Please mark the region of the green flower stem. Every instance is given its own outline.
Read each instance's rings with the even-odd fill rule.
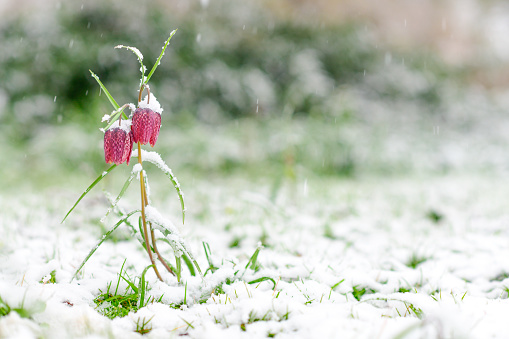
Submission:
[[[154,259],[152,253],[148,238],[149,236],[147,228],[146,215],[145,217],[146,196],[144,179],[143,174],[143,169],[140,173],[140,178],[141,200],[141,212],[145,242],[145,246],[155,273],[160,281],[164,281],[163,280],[159,273]],[[141,166],[142,164],[141,147],[141,143],[138,141],[138,162]]]

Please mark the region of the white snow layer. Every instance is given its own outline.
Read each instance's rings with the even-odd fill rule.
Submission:
[[[163,109],[155,96],[154,96],[151,91],[150,96],[150,100],[147,94],[144,99],[138,104],[139,108],[148,108],[155,112],[162,114]]]
[[[155,301],[123,318],[109,319],[98,313],[94,300],[111,283],[116,286],[123,261],[130,277],[138,277],[148,264],[147,254],[122,224],[115,241],[106,241],[90,259],[76,280],[69,282],[76,268],[105,231],[96,223],[109,204],[88,195],[63,226],[59,223],[70,201],[69,193],[52,192],[53,199],[49,200],[43,195],[0,196],[2,215],[0,219],[0,309],[10,306],[11,312],[0,318],[0,338],[112,338],[140,338],[135,325],[151,319],[147,327],[152,329],[143,338],[165,338],[185,335],[195,338],[349,338],[508,338],[509,334],[506,318],[509,307],[508,291],[509,279],[508,215],[509,195],[502,177],[484,179],[470,175],[434,178],[345,181],[324,181],[308,179],[308,194],[304,196],[301,183],[282,189],[275,203],[267,196],[271,186],[235,180],[211,183],[204,180],[190,185],[188,227],[182,236],[190,245],[204,273],[209,266],[202,243],[210,245],[210,261],[216,268],[203,278],[191,276],[185,267],[181,284],[160,267],[165,283],[158,281],[151,269],[147,272],[148,296]],[[148,218],[172,228],[164,216],[179,208],[172,196],[156,203],[168,207],[162,214],[148,207]],[[173,251],[163,242],[159,242],[159,251],[173,263]],[[261,238],[264,243],[254,266],[249,261]],[[432,211],[443,218],[437,223],[429,216]],[[27,318],[21,317],[14,308],[26,309]],[[121,280],[119,294],[129,287]],[[52,271],[56,282],[51,282]]]
[[[108,130],[114,128],[120,128],[126,132],[129,133],[131,129],[132,122],[131,119],[126,120],[124,119],[123,119],[119,122],[114,122],[108,129]]]

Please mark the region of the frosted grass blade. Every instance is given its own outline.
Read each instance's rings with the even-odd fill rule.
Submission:
[[[141,84],[145,83],[144,81],[145,77],[145,73],[146,69],[143,63],[143,56],[141,52],[135,47],[128,46],[122,45],[117,45],[119,46],[115,46],[115,49],[125,48],[125,49],[129,50],[135,54],[138,59],[141,66],[140,72],[141,70],[142,74]]]
[[[101,173],[101,174],[85,191],[79,198],[76,202],[68,212],[61,222],[62,223],[65,221],[68,216],[74,209],[78,204],[89,192],[89,191],[117,166],[118,165],[114,164],[107,170]]]
[[[151,70],[145,80],[145,84],[147,84],[153,74],[160,63],[160,61],[164,55],[166,49],[169,44],[170,41],[174,34],[176,33],[177,29],[176,29],[171,32],[169,37],[165,43],[165,44],[162,49],[162,51]]]
[[[184,202],[183,193],[180,187],[178,180],[171,170],[162,159],[158,153],[154,152],[148,152],[142,149],[142,157],[143,161],[147,161],[156,165],[162,172],[166,174],[169,179],[170,179],[176,190],[181,204],[182,216],[182,220],[184,225],[185,219],[185,206]],[[132,156],[135,157],[137,156],[137,150],[133,150]]]
[[[200,276],[203,276],[202,272],[196,260],[181,237],[179,235],[175,235],[164,225],[154,220],[149,220],[153,225],[158,226],[157,229],[166,237],[167,241],[170,245],[174,251],[176,257],[187,256],[191,261],[199,272]],[[177,266],[177,272],[179,269]]]
[[[74,274],[71,280],[71,283],[89,259],[95,252],[106,239],[123,223],[131,216],[136,213],[140,212],[140,210],[136,210],[131,212],[130,212],[127,216],[119,221],[105,234],[94,248],[89,252],[87,256],[82,262],[79,267]]]

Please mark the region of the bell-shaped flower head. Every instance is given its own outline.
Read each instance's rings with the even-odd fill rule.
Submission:
[[[133,139],[135,143],[139,142],[144,145],[148,143],[153,147],[157,140],[161,125],[161,114],[163,110],[154,95],[150,95],[150,103],[147,103],[148,99],[147,95],[139,104],[139,106],[132,115],[132,127]]]
[[[118,165],[125,162],[129,164],[130,159],[133,147],[133,137],[130,128],[131,124],[131,120],[122,120],[120,126],[115,123],[107,130],[105,131],[104,140],[104,151],[106,163],[114,163]]]

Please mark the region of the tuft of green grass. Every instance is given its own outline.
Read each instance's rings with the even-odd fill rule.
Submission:
[[[410,267],[414,269],[415,269],[421,264],[429,259],[429,257],[421,256],[414,253],[413,253],[411,257],[407,263],[406,262],[406,266]]]
[[[94,303],[97,305],[96,308],[101,314],[111,319],[128,315],[131,311],[135,312],[146,305],[149,301],[154,303],[155,299],[149,297],[147,302],[145,302],[145,297],[148,287],[148,283],[145,282],[144,276],[149,267],[145,268],[139,280],[138,286],[136,286],[135,281],[136,279],[131,278],[124,269],[125,261],[124,262],[118,275],[118,279],[114,291],[112,287],[112,282],[108,283],[107,288],[104,292],[100,290],[101,294],[94,299]],[[122,280],[128,284],[128,288],[122,293],[119,292],[120,282]]]
[[[150,323],[154,316],[153,316],[147,320],[144,317],[143,319],[139,318],[138,319],[136,323],[136,328],[135,332],[142,334],[142,335],[147,334],[152,330],[152,326],[148,327],[146,326]]]
[[[426,218],[436,224],[440,223],[444,218],[444,215],[437,211],[433,209],[430,209],[426,214]]]
[[[49,275],[44,277],[40,280],[40,283],[44,284],[51,283],[53,284],[56,283],[56,270],[52,270]]]
[[[353,289],[352,293],[355,299],[359,301],[360,301],[363,295],[367,294],[371,294],[377,292],[374,290],[369,288],[358,286],[360,285],[355,285],[354,287],[353,285]]]

